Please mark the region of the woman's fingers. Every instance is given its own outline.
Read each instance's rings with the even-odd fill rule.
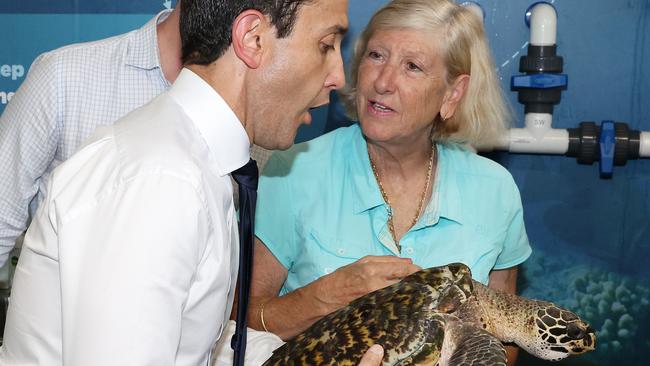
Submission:
[[[405,277],[422,269],[410,260],[391,256],[369,256],[341,268],[334,272],[319,279],[319,289],[315,294],[321,303],[326,304],[334,310],[346,305],[351,301],[366,294],[393,284]]]
[[[385,262],[381,263],[373,263],[374,268],[372,269],[375,274],[379,277],[385,280],[391,280],[400,279],[420,270],[420,267],[410,262]]]
[[[384,352],[383,347],[377,344],[371,346],[360,361],[359,366],[380,366],[382,361]]]
[[[366,263],[398,263],[405,262],[412,263],[412,258],[404,258],[391,255],[380,256],[376,256],[368,255],[358,260],[357,262]]]

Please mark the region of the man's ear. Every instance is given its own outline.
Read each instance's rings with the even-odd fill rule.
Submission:
[[[262,43],[262,38],[267,27],[267,19],[262,13],[256,10],[249,9],[241,13],[234,21],[232,31],[232,44],[234,51],[238,58],[250,68],[254,69],[258,68],[261,63],[263,50]]]
[[[445,120],[451,118],[454,114],[459,102],[461,101],[467,90],[470,80],[469,75],[463,74],[458,76],[453,83],[446,92],[444,100],[440,112],[440,116]]]

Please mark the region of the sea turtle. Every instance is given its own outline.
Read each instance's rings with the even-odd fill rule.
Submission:
[[[369,346],[377,342],[385,347],[385,354],[382,365],[428,365],[435,366],[483,365],[496,366],[506,364],[506,357],[502,342],[513,342],[528,352],[543,359],[557,361],[571,354],[580,354],[595,349],[596,335],[590,326],[573,313],[548,302],[532,300],[492,290],[472,279],[469,268],[463,264],[456,263],[445,266],[424,269],[405,278],[398,283],[356,299],[347,306],[325,317],[275,351],[264,365],[356,365]]]

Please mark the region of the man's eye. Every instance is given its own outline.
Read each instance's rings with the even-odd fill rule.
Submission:
[[[335,46],[333,44],[321,43],[321,51],[325,53],[330,51],[334,51],[335,50]]]

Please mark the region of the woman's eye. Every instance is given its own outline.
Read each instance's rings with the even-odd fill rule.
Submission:
[[[374,51],[369,51],[368,53],[368,57],[376,60],[381,58],[381,56],[378,52]]]
[[[414,63],[410,62],[406,64],[409,71],[421,71],[421,68],[417,65]]]

